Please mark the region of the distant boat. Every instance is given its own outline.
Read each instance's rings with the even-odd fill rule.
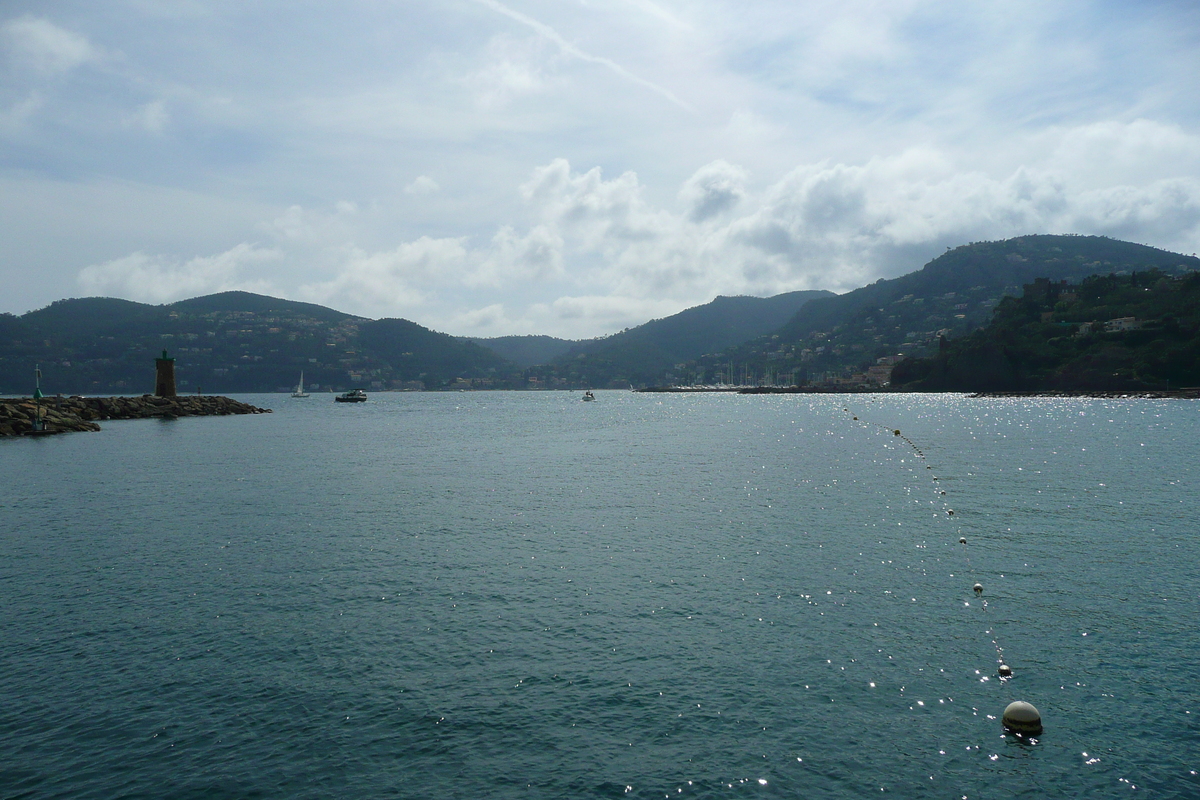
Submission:
[[[593,392],[590,390],[586,390],[582,398],[583,401],[594,401],[595,399]]]
[[[305,398],[310,397],[308,393],[304,391],[303,376],[303,370],[300,375],[299,383],[291,396],[294,398]]]
[[[368,399],[366,393],[360,389],[355,389],[338,395],[334,398],[336,402],[353,403],[364,402]]]

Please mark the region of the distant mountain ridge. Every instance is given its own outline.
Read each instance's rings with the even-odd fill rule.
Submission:
[[[522,382],[519,368],[489,350],[404,320],[368,320],[318,305],[235,291],[194,298],[158,306],[111,298],[64,299],[20,317],[0,314],[0,388],[31,392],[33,365],[41,365],[45,391],[69,393],[140,393],[152,390],[153,358],[165,350],[176,359],[179,390],[212,393],[278,391],[295,385],[302,370],[309,390],[444,388],[453,384],[506,385]]]
[[[440,333],[403,319],[369,320],[321,306],[243,292],[225,292],[158,306],[111,298],[68,299],[20,316],[0,313],[0,391],[29,394],[34,364],[41,364],[45,392],[139,394],[152,389],[153,359],[166,349],[177,361],[180,390],[214,393],[285,390],[295,385],[302,369],[309,389],[575,388],[717,381],[793,383],[852,374],[883,356],[932,356],[942,338],[957,340],[986,325],[1005,297],[1015,295],[1036,278],[1079,280],[1090,274],[1127,274],[1157,269],[1167,276],[1200,270],[1200,259],[1102,237],[1034,235],[997,242],[979,242],[949,250],[917,271],[839,295],[822,291],[792,292],[769,298],[726,297],[602,338],[575,342],[542,336],[471,339]]]
[[[565,353],[577,344],[577,340],[566,340],[544,335],[516,335],[510,336],[486,338],[472,337],[458,337],[464,340],[472,341],[487,348],[523,368],[547,363]]]
[[[533,370],[535,380],[548,385],[559,384],[626,387],[657,382],[677,364],[767,333],[782,325],[807,303],[816,299],[836,296],[824,289],[786,293],[767,298],[744,296],[719,296],[712,301],[610,336],[576,343],[549,363]]]
[[[973,243],[949,250],[917,271],[892,279],[879,281],[844,294],[812,300],[797,311],[793,318],[770,336],[736,346],[690,363],[683,372],[700,383],[731,368],[737,375],[788,376],[788,380],[821,379],[865,369],[879,358],[901,354],[917,357],[933,354],[940,337],[958,338],[986,325],[1004,296],[1020,295],[1023,285],[1039,278],[1078,280],[1093,274],[1124,273],[1157,269],[1173,275],[1200,269],[1200,259],[1142,245],[1096,236],[1038,234],[993,242]]]
[[[312,304],[233,290],[158,306],[113,298],[67,299],[18,317],[0,313],[0,389],[29,391],[33,366],[40,365],[47,391],[69,393],[140,393],[152,389],[152,360],[164,350],[176,359],[180,391],[235,392],[284,390],[295,385],[302,370],[309,390],[374,389],[513,388],[589,385],[591,379],[544,381],[527,368],[577,352],[609,356],[629,350],[625,371],[636,375],[637,360],[649,361],[652,370],[695,352],[750,336],[777,324],[810,296],[828,293],[793,293],[772,298],[718,298],[710,303],[603,339],[577,342],[539,336],[476,340],[437,332],[403,319],[371,320]]]

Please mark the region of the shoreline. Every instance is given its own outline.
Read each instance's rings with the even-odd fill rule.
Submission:
[[[887,388],[869,389],[833,387],[701,387],[657,386],[634,390],[640,393],[678,393],[691,394],[710,393],[767,394],[961,394],[974,399],[1027,397],[1039,397],[1117,399],[1200,399],[1200,386],[1175,389],[1143,390],[1027,390],[1005,391],[919,391]]]
[[[218,416],[271,413],[271,409],[264,409],[220,395],[188,395],[171,397],[137,396],[91,397],[73,396],[46,396],[41,399],[40,408],[45,430],[35,431],[34,424],[39,404],[31,397],[0,399],[0,437],[101,431],[97,421],[158,418],[169,419],[192,416]]]
[[[1200,399],[1200,387],[1187,387],[1189,388],[1158,390],[1110,390],[1106,391],[1096,390],[1044,390],[980,392],[966,393],[969,398],[1043,397],[1114,399]]]

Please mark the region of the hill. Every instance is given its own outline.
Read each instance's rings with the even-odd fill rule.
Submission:
[[[1040,279],[1026,286],[1022,297],[1004,299],[989,326],[962,339],[948,342],[935,357],[905,360],[895,367],[891,383],[903,389],[926,391],[1120,391],[1153,390],[1200,386],[1200,273],[1171,277],[1157,269],[1128,275],[1092,276],[1077,285]]]
[[[797,291],[768,298],[719,296],[709,303],[602,338],[577,343],[547,365],[531,371],[536,380],[549,384],[612,386],[623,388],[628,385],[653,383],[674,369],[676,365],[768,333],[783,324],[808,302],[833,295],[826,291]]]
[[[336,324],[353,316],[316,304],[287,300],[241,291],[229,291],[180,301],[170,305],[171,309],[177,312],[197,314],[227,313],[231,312],[248,313],[259,315],[277,315],[283,317],[312,319]]]
[[[1004,297],[1020,294],[1022,286],[1038,277],[1077,281],[1093,274],[1126,274],[1157,268],[1170,275],[1200,269],[1200,259],[1145,246],[1101,237],[1065,235],[1032,235],[996,242],[981,242],[960,246],[930,261],[921,270],[890,280],[883,280],[842,295],[816,299],[804,305],[787,323],[771,335],[689,363],[684,374],[698,383],[732,375],[734,382],[792,382],[829,380],[865,369],[881,358],[902,355],[917,357],[934,355],[940,337],[959,338],[987,324]]]
[[[153,388],[153,359],[165,349],[176,358],[179,390],[215,393],[286,390],[295,384],[302,369],[309,390],[576,387],[645,385],[672,382],[798,383],[838,380],[853,384],[867,379],[853,376],[883,358],[932,358],[942,340],[956,342],[988,324],[996,310],[1036,278],[1079,281],[1092,274],[1127,276],[1154,273],[1164,280],[1200,269],[1200,259],[1102,237],[1036,235],[996,242],[974,243],[950,250],[915,272],[840,295],[823,292],[794,292],[769,298],[718,297],[711,302],[607,337],[575,343],[539,336],[470,340],[439,333],[401,319],[368,320],[321,306],[242,292],[228,292],[153,306],[111,298],[68,299],[20,316],[0,313],[0,390],[29,394],[34,364],[41,364],[45,392],[140,394]],[[1091,352],[1089,359],[1128,377],[1126,384],[1176,383],[1191,374],[1135,355],[1126,367]],[[1170,325],[1187,332],[1186,313],[1162,313],[1163,346],[1189,353]],[[906,373],[922,385],[966,386],[958,372],[948,366],[942,372]],[[1130,315],[1150,313],[1131,306]]]
[[[491,350],[502,357],[524,368],[547,363],[567,352],[577,342],[543,335],[525,335],[488,338],[460,337],[465,340],[474,342]]]
[[[405,319],[383,319],[359,323],[357,342],[362,351],[376,362],[375,369],[390,376],[388,380],[409,383],[421,382],[428,386],[450,384],[461,378],[472,378],[471,385],[493,386],[499,375],[513,373],[513,365],[492,351],[473,342],[433,331]]]
[[[44,390],[51,393],[142,393],[153,389],[153,359],[165,349],[176,359],[180,392],[203,390],[212,393],[284,390],[294,385],[303,369],[309,390],[444,388],[451,385],[524,385],[520,369],[492,352],[404,320],[367,320],[314,304],[294,302],[243,292],[227,292],[159,306],[109,298],[66,299],[21,316],[0,315],[0,387],[11,393],[30,393],[35,363],[41,365]]]

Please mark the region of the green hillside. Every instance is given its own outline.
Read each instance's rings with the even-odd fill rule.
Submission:
[[[760,336],[779,327],[808,302],[833,295],[825,291],[797,291],[768,298],[719,296],[711,302],[604,338],[578,343],[548,365],[529,371],[540,381],[547,383],[559,382],[575,386],[613,386],[624,388],[630,384],[641,385],[658,382],[678,364]]]
[[[166,349],[175,359],[180,392],[219,393],[284,390],[295,385],[302,369],[309,390],[444,388],[464,384],[522,386],[524,380],[518,368],[490,351],[403,320],[366,320],[314,304],[294,302],[243,292],[228,292],[157,306],[107,298],[67,299],[22,316],[0,315],[0,392],[31,393],[34,366],[42,367],[43,388],[50,393],[137,394],[153,390],[153,359]]]
[[[525,335],[488,338],[460,337],[466,340],[473,341],[523,368],[549,363],[566,352],[578,342],[542,335]]]
[[[288,300],[241,291],[230,291],[179,301],[169,305],[170,309],[181,313],[202,314],[235,312],[262,315],[278,315],[295,318],[305,318],[335,323],[350,319],[351,315],[315,304]]]
[[[1062,235],[1035,235],[995,242],[974,243],[949,250],[918,271],[890,280],[883,280],[842,295],[817,299],[803,306],[788,323],[771,335],[689,363],[684,375],[702,383],[733,372],[735,382],[763,381],[769,374],[777,381],[818,381],[862,371],[880,358],[900,354],[915,357],[933,355],[940,337],[959,338],[987,324],[1004,297],[1019,294],[1023,285],[1039,277],[1077,281],[1092,274],[1129,273],[1157,268],[1172,275],[1200,268],[1200,259],[1145,246],[1101,237]]]
[[[369,353],[393,381],[411,382],[420,381],[428,386],[450,383],[461,377],[471,379],[474,386],[493,386],[500,379],[512,376],[513,365],[492,351],[475,343],[432,331],[408,320],[398,319],[383,319],[360,323],[358,331],[358,342],[364,353]]]
[[[1029,286],[1020,298],[1005,298],[990,325],[962,339],[949,341],[935,357],[902,361],[893,371],[892,384],[904,389],[932,391],[1114,391],[1164,389],[1200,386],[1200,273],[1172,277],[1157,269],[1133,274],[1088,277],[1076,286],[1040,281]]]
[[[65,299],[21,316],[0,313],[0,393],[29,394],[35,365],[41,365],[44,390],[51,393],[137,394],[152,390],[154,358],[166,349],[176,360],[179,391],[215,393],[288,390],[303,371],[309,390],[491,388],[568,388],[717,382],[785,384],[859,380],[854,376],[883,357],[905,356],[915,360],[897,373],[914,385],[952,387],[982,385],[969,375],[970,359],[946,362],[918,374],[915,359],[935,357],[941,340],[956,344],[989,323],[997,309],[1016,314],[1007,300],[1036,278],[1077,282],[1093,274],[1124,276],[1155,274],[1159,282],[1200,269],[1200,259],[1101,237],[1039,235],[966,245],[946,252],[915,272],[840,295],[823,292],[794,292],[769,298],[727,297],[606,337],[577,343],[537,336],[475,341],[436,332],[404,319],[368,320],[321,306],[242,292],[226,292],[160,306],[109,298]],[[1024,360],[1032,335],[1017,318],[1006,316],[1009,362],[974,350],[977,363],[1017,365],[1007,372],[996,367],[994,385],[1029,387],[1065,383],[1130,386],[1173,385],[1192,380],[1186,366],[1191,357],[1187,309],[1152,311],[1126,298],[1117,303],[1131,315],[1159,321],[1126,340],[1095,339],[1112,346],[1088,350],[1067,366],[1041,367],[1044,348],[1034,347],[1029,361]],[[1100,322],[1120,315],[1097,307],[1041,309],[1055,313],[1054,325],[1080,324],[1079,314],[1094,314]],[[1160,360],[1119,349],[1157,332],[1151,340],[1165,353]],[[1106,369],[1118,377],[1106,382],[1097,377]],[[1159,285],[1139,287],[1156,298]],[[1191,298],[1185,281],[1178,296]]]

